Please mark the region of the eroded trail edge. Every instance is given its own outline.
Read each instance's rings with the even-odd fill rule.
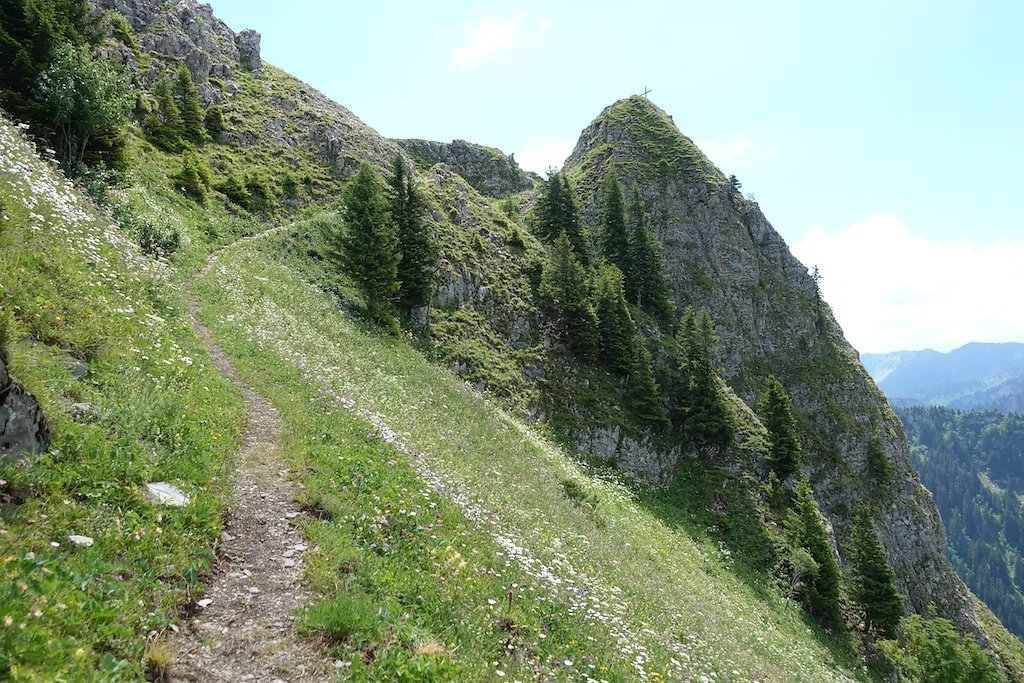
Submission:
[[[291,682],[328,680],[331,667],[314,642],[297,636],[295,612],[308,604],[311,598],[302,585],[302,556],[307,547],[293,522],[302,514],[293,502],[295,486],[276,453],[282,429],[276,409],[239,377],[230,360],[198,318],[198,305],[193,299],[188,315],[214,366],[240,389],[246,409],[243,443],[231,466],[231,507],[219,547],[217,562],[194,614],[186,620],[173,647],[176,656],[170,670],[170,681],[254,681]],[[216,262],[220,252],[212,254],[198,277],[204,277]],[[281,226],[244,240],[257,239],[293,226]]]

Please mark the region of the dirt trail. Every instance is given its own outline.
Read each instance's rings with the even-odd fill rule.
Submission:
[[[221,681],[300,682],[330,680],[333,667],[323,656],[315,642],[296,636],[294,612],[309,603],[310,597],[301,584],[302,556],[307,547],[292,522],[302,515],[293,502],[294,487],[276,453],[282,430],[276,409],[241,380],[226,355],[197,317],[198,306],[194,300],[190,309],[191,322],[216,368],[240,389],[247,412],[242,446],[232,464],[230,513],[220,543],[217,562],[195,615],[184,624],[173,647],[175,654],[169,677],[170,682]],[[219,252],[213,253],[196,279],[207,275],[218,260]],[[252,241],[294,226],[288,224],[242,240]]]

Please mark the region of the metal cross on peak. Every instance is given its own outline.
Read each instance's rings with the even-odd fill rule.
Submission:
[[[643,98],[647,98],[648,94],[652,92],[652,90],[645,88],[642,94]]]

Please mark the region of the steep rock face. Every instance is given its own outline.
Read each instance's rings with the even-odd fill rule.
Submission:
[[[147,85],[182,62],[190,68],[205,104],[222,104],[227,127],[219,141],[244,149],[251,157],[288,158],[298,171],[313,161],[330,169],[335,177],[349,177],[365,159],[381,171],[387,170],[396,154],[411,162],[398,145],[380,135],[345,108],[304,83],[264,63],[260,55],[260,33],[247,29],[237,34],[213,14],[210,6],[191,0],[92,0],[94,9],[118,11],[125,16],[146,59],[142,58],[112,34],[109,49]],[[253,110],[261,112],[260,118],[251,116]]]
[[[0,458],[17,458],[22,456],[44,452],[49,446],[49,430],[41,409],[36,399],[19,384],[10,377],[5,362],[0,357]]]
[[[534,178],[521,169],[512,156],[506,156],[500,150],[459,140],[447,143],[415,139],[396,140],[415,160],[429,166],[441,163],[460,175],[483,195],[498,198],[533,188]]]
[[[910,463],[908,446],[901,425],[847,343],[805,266],[795,259],[755,203],[745,200],[689,139],[680,133],[669,116],[645,99],[634,96],[608,107],[582,134],[564,169],[575,181],[583,203],[585,219],[596,225],[601,180],[610,169],[629,192],[637,188],[646,206],[648,224],[662,244],[677,307],[708,308],[720,339],[720,372],[736,393],[752,406],[756,392],[770,372],[784,382],[803,420],[807,454],[804,466],[823,512],[830,522],[842,557],[853,509],[860,500],[872,503],[876,525],[912,610],[924,613],[930,603],[963,626],[978,630],[968,592],[944,558],[944,530],[929,493],[920,484]],[[896,473],[889,482],[877,486],[866,477],[867,443],[874,433],[881,434]]]
[[[121,51],[122,56],[147,82],[159,76],[161,62],[179,62],[188,66],[200,88],[201,96],[207,103],[218,102],[235,91],[234,70],[239,64],[250,71],[261,66],[259,51],[260,37],[257,32],[248,30],[236,35],[226,24],[214,16],[211,6],[191,0],[180,0],[174,4],[157,0],[92,0],[93,7],[100,10],[114,10],[123,14],[136,34],[139,45],[142,50],[161,59],[144,71],[129,51]],[[215,87],[208,81],[211,76],[221,81],[223,88]]]

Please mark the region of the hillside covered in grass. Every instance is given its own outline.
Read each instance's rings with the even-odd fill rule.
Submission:
[[[233,561],[218,551],[245,413],[238,389],[211,367],[207,354],[223,348],[243,384],[272,404],[282,420],[275,456],[297,486],[293,523],[303,535],[303,585],[314,598],[288,631],[322,653],[333,674],[348,680],[876,680],[895,672],[906,680],[932,680],[954,662],[980,681],[1024,678],[1023,649],[960,582],[945,558],[942,522],[913,468],[902,427],[844,339],[813,279],[765,219],[651,101],[633,96],[612,104],[587,126],[562,172],[541,182],[498,151],[475,144],[388,140],[309,86],[260,60],[258,33],[230,31],[205,5],[135,0],[95,4],[92,24],[52,33],[57,51],[32,53],[24,69],[52,79],[79,68],[112,95],[110,114],[88,135],[16,83],[4,89],[4,105],[33,123],[2,122],[0,296],[6,369],[41,405],[52,440],[45,454],[13,453],[0,460],[1,673],[14,679],[138,679],[174,671],[175,633],[201,624],[203,592]],[[142,493],[151,482],[173,483],[191,498],[185,507],[154,507]],[[406,228],[424,236],[424,266],[402,271]],[[404,288],[412,276],[427,276],[426,296],[416,301]],[[67,131],[75,131],[83,154],[64,154]],[[198,337],[190,313],[211,332]]]

